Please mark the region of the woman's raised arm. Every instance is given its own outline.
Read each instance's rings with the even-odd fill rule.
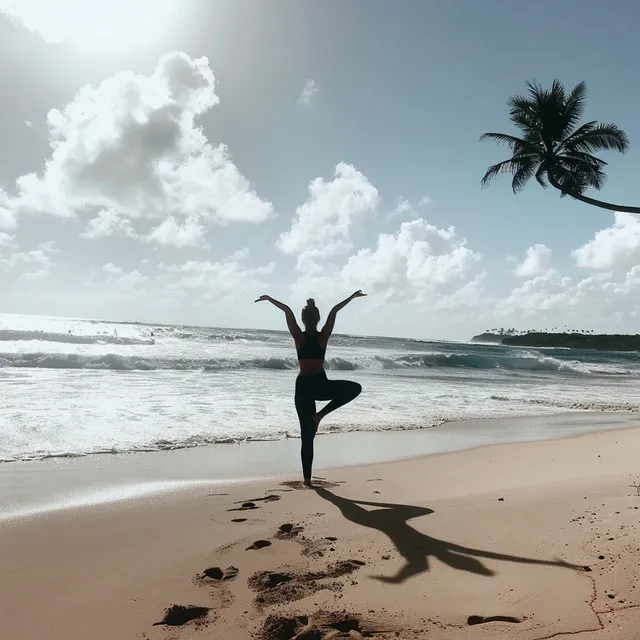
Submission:
[[[303,338],[301,330],[297,323],[293,312],[289,306],[267,295],[263,295],[254,301],[259,302],[268,301],[285,313],[286,322],[289,330],[297,345],[301,342]]]
[[[347,298],[334,306],[329,313],[326,321],[321,332],[324,339],[328,340],[332,333],[335,323],[337,312],[343,308],[354,299],[357,298],[367,296],[360,289]]]

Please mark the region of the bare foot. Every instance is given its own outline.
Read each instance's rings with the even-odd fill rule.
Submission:
[[[313,488],[312,482],[310,478],[305,478],[303,483],[304,485],[305,486],[309,488]]]
[[[317,433],[319,426],[320,422],[322,418],[319,413],[317,413],[313,415],[313,419],[315,427],[315,433]]]

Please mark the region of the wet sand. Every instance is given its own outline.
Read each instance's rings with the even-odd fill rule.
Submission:
[[[296,475],[278,479],[209,483],[149,492],[147,496],[2,520],[0,526],[0,636],[15,639],[183,639],[197,638],[278,640],[340,638],[525,638],[630,639],[640,637],[639,538],[640,497],[633,485],[640,482],[640,429],[630,428],[551,441],[501,445],[397,461],[331,469],[322,473],[316,490],[301,489]]]

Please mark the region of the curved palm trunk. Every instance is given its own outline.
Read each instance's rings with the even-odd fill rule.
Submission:
[[[562,193],[587,204],[615,212],[622,212],[627,213],[640,214],[640,207],[625,206],[612,204],[585,196],[580,194],[575,194],[564,190],[560,184],[550,175],[548,177],[551,185]]]

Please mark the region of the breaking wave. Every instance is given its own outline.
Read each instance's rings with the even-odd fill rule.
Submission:
[[[327,359],[326,366],[328,370],[343,371],[361,370],[365,371],[413,369],[421,370],[442,368],[477,369],[535,372],[556,372],[583,375],[633,375],[635,370],[610,364],[590,363],[560,359],[530,352],[521,352],[502,355],[418,353],[381,356],[371,353],[350,359],[337,357]],[[145,355],[93,354],[32,352],[0,353],[0,367],[58,369],[92,369],[129,371],[174,370],[178,371],[197,370],[208,372],[250,369],[291,370],[297,369],[297,362],[294,356],[286,357],[227,358],[223,357],[197,358]],[[133,338],[123,338],[120,340],[133,340]],[[130,344],[125,341],[118,344]]]
[[[72,344],[103,344],[126,345],[154,345],[154,338],[133,337],[119,336],[115,334],[77,335],[70,333],[64,333],[50,332],[35,330],[16,330],[0,329],[0,341],[35,341],[52,342]]]

